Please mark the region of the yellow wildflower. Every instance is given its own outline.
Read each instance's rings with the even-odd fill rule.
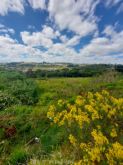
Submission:
[[[51,119],[55,116],[55,107],[52,105],[51,105],[48,112],[47,111],[47,116],[50,120]]]
[[[64,124],[64,119],[59,122],[59,126],[63,126]]]
[[[96,148],[91,149],[90,153],[89,151],[90,158],[92,162],[96,162],[94,161],[100,162],[101,158],[101,153],[99,147],[94,147]]]
[[[89,100],[93,99],[94,96],[93,95],[91,92],[88,92],[88,97],[87,95],[88,99],[91,99]]]
[[[69,140],[72,145],[75,146],[76,146],[77,140],[71,133],[69,136]]]
[[[99,119],[100,118],[98,113],[95,109],[92,114],[92,120]]]
[[[104,96],[109,96],[109,92],[105,90],[103,90],[102,93]]]
[[[94,112],[95,111],[93,107],[90,105],[85,105],[85,109],[89,112]]]
[[[78,124],[79,124],[79,125],[81,129],[84,122],[90,123],[88,122],[90,122],[90,118],[89,120],[87,113],[83,112],[81,112],[81,115],[75,115],[75,119]]]
[[[55,124],[59,122],[59,121],[58,117],[54,117],[53,121],[54,121]]]
[[[110,134],[112,138],[113,137],[117,137],[117,133],[115,129],[113,128]]]
[[[103,96],[98,92],[96,92],[95,95],[97,100],[99,101],[103,100]]]
[[[119,159],[122,159],[123,161],[123,145],[119,144],[121,143],[116,142],[111,146],[113,146],[114,156]]]
[[[110,117],[115,116],[116,112],[116,109],[113,109],[109,111],[108,114],[108,118],[112,118]]]
[[[71,113],[76,113],[77,109],[75,105],[71,106]]]
[[[58,105],[66,105],[61,107],[57,106],[51,106],[47,114],[47,117],[52,119],[58,126],[65,126],[67,132],[67,130],[74,133],[69,135],[69,141],[74,150],[75,149],[77,157],[74,159],[78,161],[72,164],[79,165],[91,165],[100,164],[103,159],[103,164],[108,164],[112,165],[117,164],[121,164],[123,161],[123,146],[118,141],[122,141],[122,132],[123,110],[123,98],[119,99],[120,98],[115,98],[109,95],[108,91],[98,92],[94,94],[90,92],[84,96],[78,96],[75,101],[75,104],[72,104],[67,101],[62,102],[61,100],[58,101]],[[108,134],[108,129],[112,128],[110,132]],[[117,138],[117,142],[113,143]],[[81,160],[77,160],[80,157]],[[58,109],[56,112],[56,107]],[[64,110],[64,106],[66,109]]]
[[[74,163],[74,165],[83,165],[82,160],[78,160],[80,161]]]
[[[121,159],[123,162],[123,145],[119,144],[121,143],[115,142],[109,150],[107,154],[106,152],[106,156],[108,160],[109,164],[113,164],[111,165],[116,164],[116,160],[120,161]]]
[[[101,131],[97,132],[98,131],[94,129],[91,134],[92,135],[94,139],[96,144],[99,145],[107,144],[108,143],[108,139],[103,135]]]
[[[86,148],[87,147],[86,143],[80,143],[80,147],[82,150]]]
[[[78,96],[75,102],[77,105],[82,106],[84,104],[84,100],[83,100],[82,96]]]

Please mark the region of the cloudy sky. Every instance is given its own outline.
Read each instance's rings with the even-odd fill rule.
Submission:
[[[17,62],[21,61],[30,62],[40,62],[44,61],[49,62],[61,62],[84,63],[123,63],[123,0],[1,0],[0,3],[0,62]]]

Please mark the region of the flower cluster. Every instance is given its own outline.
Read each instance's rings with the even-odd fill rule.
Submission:
[[[110,95],[107,91],[103,90],[102,92],[98,92],[94,93],[89,92],[83,95],[77,96],[76,100],[72,104],[67,101],[59,100],[57,105],[51,106],[47,114],[47,116],[52,122],[60,127],[64,127],[69,129],[66,129],[66,134],[68,134],[68,141],[71,147],[76,150],[76,160],[75,165],[88,164],[110,164],[112,165],[117,164],[121,164],[123,161],[123,104],[123,98],[118,99]]]

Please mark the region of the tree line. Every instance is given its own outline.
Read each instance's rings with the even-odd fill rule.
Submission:
[[[36,78],[57,77],[89,77],[96,76],[101,74],[109,69],[111,69],[115,67],[111,65],[87,65],[81,66],[77,65],[73,66],[75,65],[70,65],[66,68],[60,69],[55,70],[55,69],[50,70],[46,70],[38,69],[36,70],[28,69],[25,73],[27,77]]]

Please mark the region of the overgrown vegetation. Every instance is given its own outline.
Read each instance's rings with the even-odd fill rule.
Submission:
[[[122,121],[122,102],[118,105],[110,99],[113,98],[118,102],[123,98],[123,77],[121,73],[118,73],[113,69],[102,68],[103,72],[93,75],[93,77],[65,78],[49,78],[45,77],[31,78],[24,73],[19,71],[1,69],[0,74],[0,165],[8,164],[12,165],[16,164],[27,164],[32,165],[37,163],[43,165],[68,164],[81,163],[83,159],[82,152],[85,156],[89,154],[80,148],[79,149],[72,145],[71,140],[74,136],[77,140],[77,145],[85,142],[87,146],[89,140],[94,149],[97,145],[92,136],[93,129],[97,130],[97,126],[101,125],[101,133],[109,140],[109,146],[106,146],[107,155],[115,142],[116,142],[123,146],[122,135],[122,124],[113,121],[115,120]],[[61,126],[59,126],[59,122],[63,120],[64,115],[62,115],[57,124],[51,124],[54,118],[47,115],[51,105],[55,105],[56,109],[54,116],[55,117],[66,110],[68,115],[72,109],[66,106],[75,106],[77,110],[74,114],[78,115],[78,108],[83,114],[86,111],[84,107],[87,105],[92,106],[95,111],[91,113],[92,112],[87,111],[87,115],[89,115],[90,123],[84,123],[81,129],[77,123],[78,120],[74,121],[72,117],[72,122],[75,124],[67,125],[67,118],[65,123],[61,122]],[[115,137],[110,137],[110,134],[115,122],[119,125],[115,130],[118,135]],[[115,112],[115,117],[108,118],[108,112],[112,113],[113,108]],[[103,102],[106,107],[110,106],[110,110],[107,112],[103,111]],[[104,118],[96,118],[92,121],[92,113],[96,117],[101,116],[100,112]],[[104,90],[109,91],[110,95],[106,93],[106,96],[100,92]],[[80,104],[85,100],[86,100],[82,106],[78,105],[77,99],[80,99]],[[94,99],[89,99],[88,92],[90,92]],[[97,91],[101,97],[99,100],[95,94]],[[123,159],[118,159],[115,163],[121,163]],[[107,128],[106,123],[107,119],[109,124]],[[119,151],[122,153],[122,146]],[[98,159],[95,158],[96,164]],[[83,134],[80,133],[82,129]],[[91,105],[94,101],[95,104]],[[70,66],[71,68],[76,66]],[[86,141],[82,139],[88,139]],[[102,160],[101,156],[100,160]]]
[[[1,104],[5,104],[5,109],[6,105],[11,104],[13,99],[17,101],[14,101],[19,104],[28,105],[32,105],[38,102],[38,94],[39,90],[37,85],[33,80],[29,79],[26,78],[24,74],[18,72],[10,71],[0,71],[0,89],[1,93],[0,94],[1,100]]]
[[[76,100],[72,104],[68,101],[59,100],[56,106],[52,105],[48,111],[47,116],[49,120],[62,129],[66,128],[63,136],[68,137],[69,148],[70,152],[74,152],[74,160],[75,164],[97,164],[121,164],[123,161],[123,139],[122,141],[123,131],[122,125],[123,117],[123,98],[117,99],[111,96],[107,91],[103,90],[101,93],[97,92],[93,94],[92,92],[88,92],[87,95],[81,95],[77,96]]]

